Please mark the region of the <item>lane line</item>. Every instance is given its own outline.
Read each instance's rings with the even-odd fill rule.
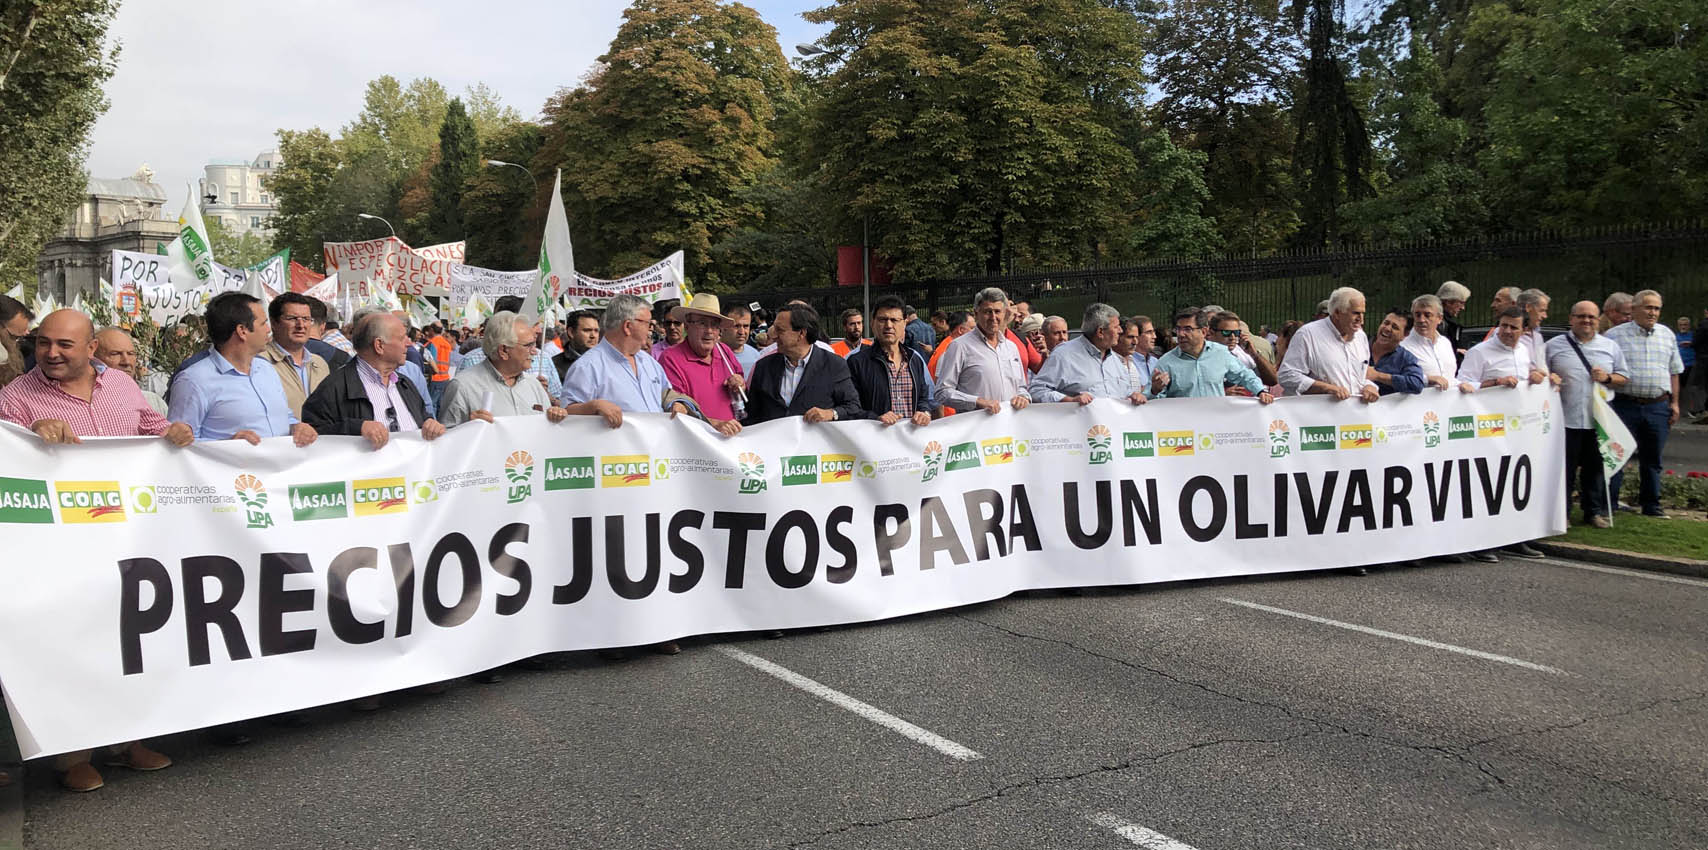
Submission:
[[[1448,651],[1472,657],[1508,664],[1546,673],[1566,675],[1565,671],[1549,666],[1510,657],[1417,637],[1329,619],[1303,613],[1232,598],[1219,598],[1222,602],[1371,635],[1410,643],[1421,646]]]
[[[1112,831],[1136,846],[1150,850],[1197,850],[1191,846],[1158,832],[1132,823],[1112,813],[1104,812],[1088,816],[1091,822],[1099,826]]]
[[[723,654],[906,737],[958,760],[968,761],[984,758],[980,753],[884,711],[878,708],[761,657],[730,646],[721,645],[714,648]]]
[[[1708,587],[1708,581],[1667,574],[1639,571],[1552,559],[1547,559],[1541,562],[1550,565],[1638,578],[1671,583]]]

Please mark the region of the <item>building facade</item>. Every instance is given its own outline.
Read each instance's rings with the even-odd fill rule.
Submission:
[[[38,259],[38,293],[50,293],[65,305],[77,294],[93,295],[98,292],[99,280],[109,275],[112,250],[153,253],[177,237],[176,219],[165,212],[166,190],[153,181],[153,173],[145,165],[129,177],[116,179],[90,178],[85,199],[71,213],[61,231],[45,245]]]
[[[263,179],[273,173],[282,163],[276,149],[259,153],[253,160],[217,160],[207,165],[201,188],[204,220],[218,218],[230,235],[237,236],[248,232],[269,238],[272,234],[271,218],[277,209],[277,202],[263,185]]]

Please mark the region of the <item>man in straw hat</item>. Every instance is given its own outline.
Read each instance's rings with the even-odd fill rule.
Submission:
[[[720,340],[725,321],[717,295],[699,292],[688,304],[676,306],[670,313],[670,319],[683,323],[685,334],[684,340],[661,351],[658,360],[674,389],[694,399],[709,422],[725,435],[734,435],[741,430],[740,420],[744,411],[746,386],[743,370],[734,352]]]

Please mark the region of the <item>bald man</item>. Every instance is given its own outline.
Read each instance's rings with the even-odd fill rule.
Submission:
[[[165,415],[168,409],[165,399],[161,395],[142,387],[142,365],[131,336],[127,331],[116,327],[108,327],[98,332],[95,337],[96,343],[95,359],[111,368],[116,369],[128,375],[137,382],[144,398],[157,412]]]
[[[49,314],[39,325],[36,335],[36,367],[0,391],[0,417],[26,426],[49,443],[79,443],[82,436],[163,436],[177,446],[187,446],[195,439],[187,423],[173,423],[149,405],[132,377],[95,359],[97,345],[91,320],[83,313],[66,309]]]

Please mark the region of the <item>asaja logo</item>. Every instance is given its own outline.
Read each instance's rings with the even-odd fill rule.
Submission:
[[[1433,448],[1439,446],[1441,442],[1439,418],[1435,412],[1429,411],[1424,414],[1422,423],[1425,448]]]
[[[1476,437],[1500,437],[1505,435],[1507,420],[1505,414],[1488,414],[1484,415],[1476,415]]]
[[[1363,449],[1372,447],[1374,443],[1374,427],[1369,424],[1339,425],[1338,438],[1339,436],[1338,447],[1342,449]]]
[[[750,452],[743,452],[738,457],[738,465],[742,479],[739,485],[738,492],[744,494],[754,494],[766,491],[767,483],[765,479],[766,469],[764,461],[760,455]]]
[[[411,499],[414,504],[424,504],[436,501],[439,494],[436,483],[431,478],[413,482],[411,486]]]
[[[545,481],[544,486],[545,491],[555,491],[594,488],[596,481],[594,458],[590,456],[546,458],[544,469]]]
[[[269,528],[273,526],[273,518],[268,508],[268,494],[261,480],[252,474],[242,473],[233,480],[237,497],[245,508],[246,527],[253,529]]]
[[[819,479],[818,470],[818,455],[806,455],[804,456],[786,456],[782,459],[783,467],[781,479],[784,486],[804,485],[817,483]]]
[[[1014,458],[1014,441],[1009,437],[1000,438],[980,441],[980,445],[985,464],[989,465],[1011,463]]]
[[[982,465],[978,443],[974,442],[965,442],[952,445],[949,449],[945,468],[949,471],[953,471],[976,468]]]
[[[1290,427],[1284,420],[1271,420],[1268,429],[1268,441],[1271,458],[1279,458],[1288,456],[1291,450]]]
[[[52,504],[48,494],[46,482],[41,480],[0,477],[0,523],[37,524],[52,524],[54,520]]]
[[[1300,447],[1302,451],[1315,451],[1332,450],[1337,446],[1338,436],[1335,426],[1305,426],[1300,429]]]
[[[1478,430],[1473,416],[1454,416],[1449,418],[1448,427],[1448,440],[1454,440],[1467,439],[1476,437]]]
[[[132,511],[138,514],[154,514],[158,512],[158,501],[155,489],[152,485],[139,485],[128,488],[127,494],[130,507]]]
[[[519,503],[531,496],[532,490],[531,479],[534,467],[534,457],[527,451],[517,450],[508,455],[504,463],[504,473],[510,485],[507,491],[507,504]]]
[[[820,483],[834,483],[847,482],[853,479],[856,460],[853,455],[843,454],[828,454],[820,456]]]
[[[1190,456],[1194,454],[1196,445],[1195,432],[1188,430],[1183,431],[1166,431],[1158,432],[1156,440],[1159,455],[1163,457]]]
[[[1111,462],[1114,457],[1112,449],[1113,435],[1110,429],[1106,426],[1099,424],[1091,427],[1087,432],[1086,439],[1088,454],[1088,463],[1092,465],[1099,465]]]
[[[646,455],[629,455],[625,456],[601,456],[600,464],[601,486],[606,487],[620,487],[647,486],[651,479],[651,458]]]
[[[55,483],[55,487],[61,520],[66,523],[113,523],[125,521],[123,502],[118,483],[114,481],[69,481]]]
[[[356,480],[351,482],[354,515],[358,517],[402,514],[408,510],[405,478],[399,477]]]
[[[346,484],[340,481],[289,486],[289,494],[294,521],[341,519],[348,516],[348,506]]]
[[[1155,436],[1153,432],[1124,432],[1123,437],[1123,455],[1128,458],[1155,457]]]
[[[921,482],[932,480],[941,470],[943,458],[943,446],[935,441],[931,441],[923,448],[922,459],[923,469]]]

